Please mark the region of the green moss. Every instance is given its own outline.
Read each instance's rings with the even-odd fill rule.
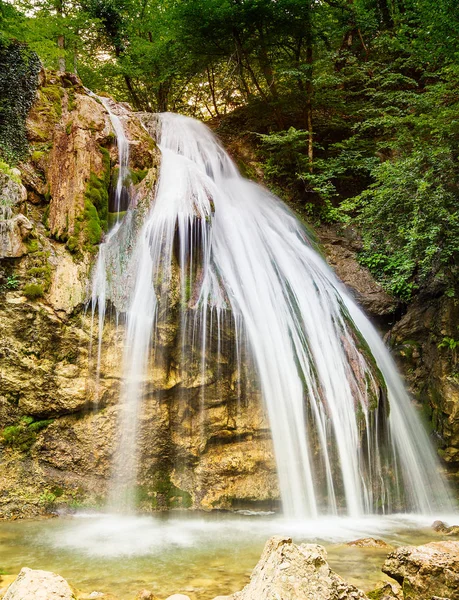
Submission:
[[[43,214],[42,221],[43,225],[48,229],[49,225],[49,214],[50,208],[49,204],[48,204],[45,209]]]
[[[78,251],[79,247],[78,239],[76,236],[72,236],[67,240],[66,247],[69,251],[73,253]]]
[[[142,181],[146,176],[148,172],[149,169],[141,169],[135,170],[131,169],[130,172],[131,180],[134,185],[136,185]]]
[[[13,170],[7,163],[0,160],[0,172],[5,173],[8,177],[14,181],[19,184],[21,184],[21,179]]]
[[[72,122],[70,122],[66,125],[66,129],[65,130],[67,135],[71,135],[70,134],[72,131],[72,124],[73,126]]]
[[[53,122],[57,122],[62,115],[62,99],[64,92],[60,86],[56,85],[52,85],[45,87],[40,88],[40,95],[41,103],[39,111],[46,114]]]
[[[30,431],[38,432],[47,427],[55,420],[51,419],[47,419],[49,420],[44,420],[36,421],[32,422],[29,426]]]
[[[136,185],[144,179],[148,173],[149,169],[129,169],[123,182],[124,187],[128,187],[131,185]],[[111,175],[111,179],[112,187],[116,187],[118,181],[119,175],[119,167],[117,167],[112,170]]]
[[[44,293],[43,285],[32,283],[31,284],[27,284],[23,289],[22,291],[24,296],[31,300],[35,300],[41,297],[43,297]]]
[[[127,211],[119,211],[121,212],[108,213],[108,229],[110,229],[115,225],[117,221],[121,221],[125,215]]]
[[[157,495],[162,495],[165,502],[168,508],[176,508],[180,507],[185,508],[189,508],[192,503],[191,495],[186,491],[179,488],[172,483],[169,474],[160,472],[154,489]]]
[[[70,112],[76,109],[77,104],[76,102],[76,98],[75,91],[73,87],[69,87],[67,92],[68,94],[68,111]]]
[[[23,416],[17,424],[8,426],[4,428],[1,434],[2,440],[5,445],[18,449],[23,452],[28,452],[36,440],[37,433],[51,424],[53,421],[52,419],[37,421],[36,422],[32,416]]]
[[[37,162],[45,155],[45,153],[44,151],[36,150],[32,153],[31,158],[32,162],[36,163]]]
[[[100,147],[103,163],[103,171],[100,176],[93,172],[91,174],[85,190],[85,203],[83,213],[78,216],[77,220],[81,225],[76,224],[73,238],[77,237],[82,230],[84,234],[84,240],[89,247],[97,245],[101,239],[103,231],[107,231],[108,227],[108,190],[110,179],[110,156],[108,151],[104,148]],[[76,251],[75,239],[73,239],[68,246],[71,251]]]
[[[31,254],[37,252],[39,249],[39,244],[37,239],[35,238],[29,238],[26,242],[26,246],[29,253]]]
[[[191,496],[188,492],[177,487],[171,482],[169,474],[161,471],[156,474],[156,482],[151,488],[146,486],[138,486],[137,491],[137,500],[139,504],[148,503],[153,509],[164,508],[189,508],[192,504],[192,500]]]
[[[89,199],[85,199],[84,222],[84,229],[85,237],[87,241],[90,245],[95,245],[99,243],[102,235],[102,231],[101,222],[96,208]]]

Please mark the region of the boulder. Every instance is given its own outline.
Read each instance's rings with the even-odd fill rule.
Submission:
[[[433,596],[449,598],[451,600],[459,600],[459,542],[451,541],[442,541],[429,543],[418,547],[402,547],[391,553],[387,557],[382,570],[401,585],[403,592],[404,600],[431,600]]]
[[[459,535],[459,526],[455,525],[451,526],[447,526],[447,524],[441,521],[437,520],[432,525],[432,529],[438,533],[445,535],[451,536],[455,536]]]
[[[231,598],[235,600],[269,600],[273,599],[292,600],[330,600],[334,599],[347,600],[367,599],[366,595],[355,587],[349,584],[331,570],[326,560],[326,550],[321,546],[314,544],[307,544],[295,545],[289,537],[273,536],[266,544],[259,562],[252,573],[250,583],[241,591],[234,594]]]
[[[14,582],[9,587],[3,600],[75,600],[75,595],[68,583],[61,576],[51,572],[40,570],[33,570],[29,568],[23,568]]]
[[[7,258],[18,258],[24,256],[28,251],[25,242],[31,232],[33,227],[29,219],[22,214],[18,214],[13,217],[5,220],[0,220],[0,259]]]

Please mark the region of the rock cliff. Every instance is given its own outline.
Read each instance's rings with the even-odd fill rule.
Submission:
[[[74,76],[42,71],[27,125],[30,153],[17,169],[0,166],[0,465],[4,474],[0,482],[0,517],[45,513],[61,507],[98,506],[104,504],[112,463],[119,406],[123,353],[124,320],[112,306],[108,308],[100,370],[97,375],[97,315],[94,323],[88,303],[89,279],[99,245],[114,218],[113,195],[118,170],[116,141],[108,111]],[[276,470],[267,420],[256,385],[248,380],[242,403],[236,392],[235,367],[231,360],[215,365],[205,380],[180,377],[176,347],[177,327],[172,324],[160,334],[166,362],[148,378],[140,431],[141,467],[137,493],[139,504],[146,510],[175,507],[230,508],[249,506],[276,507],[279,500]],[[456,413],[459,399],[454,371],[456,356],[440,345],[453,331],[458,316],[454,302],[445,300],[412,306],[391,332],[391,342],[405,364],[413,390],[425,399],[442,442],[444,459],[454,467],[458,462],[459,437]],[[327,229],[319,233],[330,263],[371,315],[384,319],[393,314],[397,305],[354,260],[359,240],[353,233]],[[147,129],[152,126],[151,117],[134,114],[128,105],[112,103],[111,108],[122,120],[130,145],[130,190],[136,206],[148,207],[154,198],[160,155]],[[206,389],[206,405],[201,403],[203,385]]]
[[[96,328],[87,304],[90,275],[99,243],[113,218],[111,200],[117,175],[117,147],[109,115],[97,98],[90,96],[74,76],[41,71],[34,104],[27,120],[30,154],[15,170],[4,167],[0,174],[0,439],[2,479],[0,483],[0,516],[7,517],[37,514],[61,507],[97,506],[103,504],[110,475],[116,428],[122,364],[123,319],[110,310],[103,336],[103,359],[96,377],[97,349]],[[230,365],[219,384],[211,375],[206,382],[179,381],[173,358],[147,382],[147,395],[140,433],[143,468],[139,476],[138,499],[144,510],[172,507],[230,508],[245,502],[277,502],[277,480],[266,418],[255,391],[250,402],[239,410]],[[131,192],[136,204],[148,205],[154,197],[159,161],[157,146],[129,106],[113,104],[112,109],[122,120],[130,145]],[[176,330],[172,327],[163,340],[171,356]],[[200,385],[207,385],[207,404],[201,412]]]

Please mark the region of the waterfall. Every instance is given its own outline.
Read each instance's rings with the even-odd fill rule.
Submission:
[[[106,97],[97,97],[108,112],[116,137],[118,149],[118,168],[119,168],[115,192],[114,212],[117,214],[117,221],[118,221],[121,208],[121,200],[124,186],[129,175],[129,142],[126,136],[124,128],[120,118],[112,111],[110,103],[113,101]]]
[[[232,353],[236,371],[236,392],[242,402],[244,379],[249,371],[262,395],[271,430],[284,515],[298,520],[323,514],[360,515],[405,510],[425,513],[453,510],[448,490],[442,479],[433,448],[406,393],[390,356],[373,327],[317,252],[302,225],[280,200],[263,188],[241,177],[232,161],[210,131],[202,123],[177,114],[159,114],[157,134],[162,160],[157,193],[126,261],[124,239],[132,237],[133,207],[101,248],[93,288],[93,306],[98,305],[102,321],[107,298],[117,305],[121,288],[125,297],[126,332],[119,437],[112,483],[111,506],[132,510],[138,465],[137,444],[138,424],[147,373],[168,359],[162,355],[163,340],[172,321],[178,328],[179,379],[193,379],[201,390],[202,413],[206,404],[206,384],[221,362],[210,365],[211,357]]]

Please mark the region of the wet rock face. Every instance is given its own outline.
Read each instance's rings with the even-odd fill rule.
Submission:
[[[439,452],[452,474],[457,473],[459,468],[459,400],[458,351],[450,346],[450,341],[458,338],[459,306],[455,299],[443,296],[438,298],[427,297],[421,298],[410,306],[400,321],[393,327],[388,335],[387,340],[400,367],[404,373],[411,392],[423,405],[426,415],[431,423],[435,439],[439,446]]]
[[[97,203],[97,192],[87,187],[96,177],[100,184],[112,185],[104,174],[108,158],[115,174],[118,154],[108,114],[98,101],[88,96],[76,78],[44,71],[28,123],[31,157],[12,177],[0,172],[0,206],[4,207],[0,230],[8,224],[10,232],[0,259],[0,471],[0,517],[31,516],[68,506],[99,506],[104,503],[111,472],[117,432],[123,357],[124,323],[110,306],[104,331],[100,378],[96,377],[97,349],[97,315],[94,327],[85,306],[88,298],[89,279],[97,247],[84,234],[94,223],[85,222],[88,196]],[[232,508],[241,504],[277,503],[279,495],[275,465],[267,422],[257,389],[246,393],[252,400],[238,408],[234,367],[227,360],[223,367],[214,360],[212,369],[224,369],[218,382],[211,372],[201,381],[200,376],[184,377],[179,373],[177,349],[178,328],[173,311],[159,338],[166,361],[155,366],[146,378],[139,437],[142,467],[138,479],[138,502],[143,511],[175,507]],[[129,106],[113,104],[112,108],[124,124],[130,144],[131,167],[145,176],[132,189],[136,210],[132,231],[137,231],[154,196],[160,157],[154,142]],[[132,244],[131,237],[123,241],[127,250]],[[200,403],[204,387],[206,402]]]
[[[252,573],[250,583],[241,591],[229,596],[233,600],[258,600],[276,598],[284,600],[328,600],[332,599],[349,600],[364,600],[368,597],[361,591],[346,582],[339,576],[331,570],[326,561],[327,554],[323,547],[315,544],[307,544],[295,545],[290,538],[276,536],[268,540],[258,563]]]
[[[398,307],[398,301],[387,294],[383,289],[374,279],[366,267],[359,264],[357,260],[357,253],[361,248],[361,242],[356,232],[351,229],[341,230],[336,226],[321,226],[316,230],[328,262],[333,268],[337,275],[350,290],[356,300],[370,316],[381,317],[392,315]]]
[[[454,600],[459,600],[459,542],[447,541],[429,543],[418,547],[401,547],[387,556],[382,571],[394,579],[402,586],[404,600],[430,600],[434,597],[442,597]]]

